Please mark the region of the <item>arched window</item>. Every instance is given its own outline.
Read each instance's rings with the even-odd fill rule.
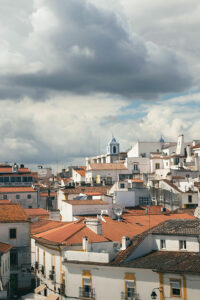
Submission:
[[[116,153],[116,146],[113,146],[113,153]]]

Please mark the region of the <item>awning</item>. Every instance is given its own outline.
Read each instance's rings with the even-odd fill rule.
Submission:
[[[47,298],[46,296],[46,300],[55,300],[59,299],[59,296],[54,294],[50,294]]]
[[[41,285],[34,289],[34,292],[37,294],[46,288],[46,285],[45,284],[41,284]]]

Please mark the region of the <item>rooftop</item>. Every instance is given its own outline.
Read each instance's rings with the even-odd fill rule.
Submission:
[[[87,194],[88,193],[96,193],[107,194],[107,191],[112,187],[110,186],[78,186],[78,187],[66,189],[64,191],[65,194],[77,194],[79,195],[81,193]]]
[[[51,244],[74,245],[81,245],[83,236],[87,236],[89,242],[94,242],[92,243],[100,242],[104,242],[108,241],[108,239],[101,235],[96,234],[96,233],[91,230],[84,224],[76,222],[77,223],[69,223],[57,228],[54,228],[47,231],[32,235],[36,240]]]
[[[138,258],[123,264],[123,266],[133,268],[138,268],[151,269],[160,272],[181,273],[200,274],[200,253],[193,252],[189,252],[163,251],[157,251],[149,254],[140,258]]]
[[[0,253],[6,253],[11,250],[13,246],[10,245],[5,243],[0,242]]]
[[[183,219],[175,219],[173,220],[168,220],[160,225],[152,232],[153,234],[172,235],[180,235],[199,236],[200,234],[200,220],[198,219],[189,220]]]
[[[106,202],[102,200],[65,200],[63,201],[71,205],[108,205],[108,202]]]
[[[37,222],[31,224],[31,234],[35,234],[44,232],[49,230],[52,229],[64,226],[68,222],[53,221],[55,220],[53,220],[42,219]]]
[[[28,209],[24,209],[24,210],[28,216],[39,216],[44,215],[49,216],[49,212],[46,210],[42,208],[32,208]]]
[[[124,164],[120,163],[90,163],[90,168],[93,170],[128,170]]]
[[[19,222],[28,222],[28,217],[25,212],[23,208],[18,204],[14,203],[10,203],[8,204],[0,204],[0,222],[2,223]]]
[[[36,190],[34,188],[30,187],[0,187],[0,193],[13,193],[28,192],[36,192]]]

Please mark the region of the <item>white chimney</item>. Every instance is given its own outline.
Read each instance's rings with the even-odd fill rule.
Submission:
[[[131,242],[129,236],[123,236],[122,239],[122,245],[121,250],[125,250],[130,244]]]
[[[84,222],[88,228],[94,232],[99,235],[100,235],[104,234],[102,232],[102,228],[101,221],[98,219],[88,219],[84,221]]]
[[[83,235],[82,242],[82,247],[84,251],[88,251],[88,237],[84,236]]]
[[[195,154],[195,159],[194,157],[195,161],[195,170],[198,171],[199,171],[199,158],[197,154]]]

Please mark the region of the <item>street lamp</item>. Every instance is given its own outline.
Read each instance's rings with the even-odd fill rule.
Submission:
[[[162,294],[163,290],[162,288],[154,288],[152,291],[151,295],[151,299],[157,299],[157,294],[155,290],[159,290],[160,294],[161,292]]]

